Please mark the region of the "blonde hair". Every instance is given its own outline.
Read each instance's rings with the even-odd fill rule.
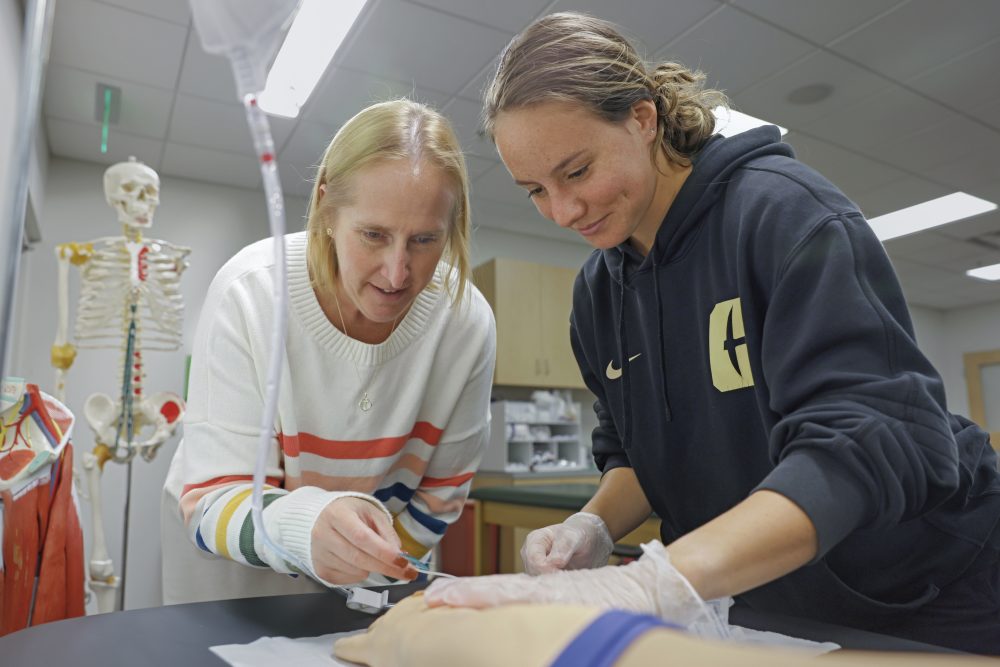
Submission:
[[[655,165],[656,147],[661,146],[671,162],[686,166],[715,130],[714,107],[729,105],[722,91],[703,88],[705,74],[672,62],[661,63],[650,72],[636,50],[613,24],[585,14],[567,12],[552,14],[538,19],[513,38],[501,55],[495,76],[484,94],[483,127],[492,139],[497,115],[502,111],[550,101],[577,102],[609,122],[619,122],[626,118],[635,102],[651,100],[657,109],[657,137],[651,157]]]
[[[307,210],[307,261],[312,285],[318,291],[332,290],[339,269],[333,242],[326,232],[337,209],[351,202],[353,178],[363,169],[380,161],[408,159],[416,166],[425,162],[440,168],[453,185],[455,198],[444,254],[452,271],[457,273],[457,285],[446,278],[446,290],[452,291],[453,303],[460,303],[471,272],[469,247],[470,223],[467,169],[457,137],[449,122],[443,115],[423,104],[406,99],[399,99],[371,105],[343,124],[328,146],[318,167]],[[325,195],[320,198],[320,187],[326,185]]]

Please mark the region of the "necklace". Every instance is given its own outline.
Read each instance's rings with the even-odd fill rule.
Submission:
[[[359,384],[363,385],[371,386],[380,368],[377,364],[367,383],[362,380],[361,374],[357,364],[352,358],[352,365],[359,380]],[[334,286],[333,291],[336,306],[344,331],[345,335],[350,336],[344,316],[343,316],[336,288]],[[363,395],[358,404],[358,406],[363,412],[367,412],[373,407],[373,403],[369,398],[367,390],[363,390]],[[390,331],[390,337],[394,329],[399,318],[398,314],[392,324]]]

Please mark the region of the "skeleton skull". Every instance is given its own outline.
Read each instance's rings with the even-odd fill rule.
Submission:
[[[146,228],[151,226],[153,214],[159,202],[159,177],[154,170],[130,156],[129,162],[120,162],[108,168],[104,175],[104,189],[108,204],[118,212],[119,221],[124,224],[137,227]]]

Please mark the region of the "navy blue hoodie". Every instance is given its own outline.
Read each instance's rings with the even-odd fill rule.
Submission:
[[[571,342],[587,386],[597,395],[593,453],[601,471],[630,465],[655,512],[661,517],[664,544],[706,523],[761,488],[776,491],[800,505],[815,525],[820,543],[817,558],[804,568],[742,596],[750,606],[860,627],[876,627],[932,600],[941,588],[962,574],[1000,530],[1000,476],[987,434],[970,421],[947,412],[941,378],[918,348],[902,293],[884,249],[855,205],[821,175],[796,160],[772,125],[725,139],[716,136],[706,144],[662,223],[650,253],[644,258],[627,244],[592,254],[575,282]]]

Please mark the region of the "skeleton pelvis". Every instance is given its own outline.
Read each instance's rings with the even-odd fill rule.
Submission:
[[[161,444],[174,433],[182,418],[185,410],[184,400],[172,392],[158,392],[132,404],[131,412],[122,403],[102,393],[92,394],[85,402],[84,415],[98,443],[112,447],[154,447]],[[146,440],[140,437],[141,432],[148,427],[154,428],[152,433]],[[131,424],[131,438],[128,436]]]

